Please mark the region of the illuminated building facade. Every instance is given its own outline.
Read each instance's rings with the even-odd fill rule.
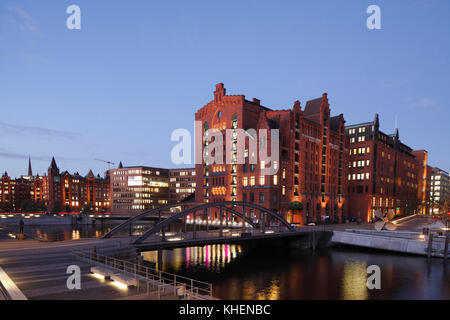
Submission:
[[[9,177],[7,172],[5,172],[2,176],[0,182],[0,212],[11,212],[15,210],[15,182]]]
[[[348,179],[349,183],[349,197],[350,213],[353,217],[360,218],[364,221],[371,221],[374,217],[374,212],[380,209],[384,214],[390,209],[394,209],[397,215],[418,213],[419,180],[424,164],[417,161],[412,149],[400,141],[398,129],[393,135],[387,135],[379,130],[379,117],[377,113],[373,122],[362,123],[345,127],[350,141],[350,148],[349,152],[350,158],[348,163],[349,171]]]
[[[110,182],[108,172],[103,178],[99,175],[95,176],[91,170],[84,178],[77,173],[71,174],[66,171],[61,174],[53,157],[50,166],[48,169],[48,176],[43,178],[43,198],[47,205],[49,211],[80,212],[86,205],[90,205],[94,211],[100,213],[110,211]],[[37,199],[38,195],[37,186],[35,184],[34,195]],[[41,180],[37,180],[40,185]]]
[[[449,197],[450,193],[449,187],[450,180],[449,173],[445,171],[438,168],[432,168],[431,175],[430,201],[430,213],[437,214],[441,213],[448,210]]]
[[[227,95],[223,84],[217,84],[214,99],[198,111],[195,116],[196,121],[202,121],[202,132],[196,132],[196,143],[202,142],[202,137],[207,136],[209,128],[221,131],[224,137],[224,150],[231,150],[233,162],[226,164],[226,154],[222,164],[209,164],[203,160],[201,164],[196,164],[196,202],[241,201],[255,203],[281,215],[292,223],[301,224],[321,220],[324,215],[337,222],[346,216],[347,178],[348,139],[345,132],[345,123],[343,115],[331,117],[327,94],[317,99],[307,102],[304,111],[297,100],[292,109],[282,110],[272,110],[263,106],[259,99],[246,100],[244,95]],[[245,163],[239,165],[236,160],[238,155],[236,133],[239,128],[247,131],[252,128],[258,133],[260,129],[279,129],[279,162],[269,164],[277,170],[276,174],[268,176],[261,174],[262,169],[267,168],[268,164],[258,159],[257,165],[250,162],[249,139],[259,140],[259,136],[245,138]],[[260,213],[251,209],[244,213],[256,222],[260,219]],[[202,154],[211,152],[208,139],[202,143]],[[232,141],[226,141],[226,129],[232,130]],[[271,145],[269,132],[266,144]],[[293,204],[298,202],[302,204],[294,208]],[[211,212],[216,218],[219,212]],[[226,143],[232,144],[228,149]]]
[[[151,209],[168,204],[170,200],[169,185],[169,170],[167,169],[146,167],[142,166],[130,167],[123,167],[121,163],[119,168],[110,170],[111,180],[111,214],[138,214]]]
[[[428,152],[424,150],[417,150],[412,152],[416,156],[416,161],[419,167],[418,180],[418,213],[424,215],[429,213],[430,201],[431,180],[431,176],[432,168],[428,164]]]
[[[169,199],[170,203],[179,203],[185,200],[189,197],[195,193],[196,181],[196,173],[195,168],[190,168],[186,169],[169,169],[169,180],[170,195]]]

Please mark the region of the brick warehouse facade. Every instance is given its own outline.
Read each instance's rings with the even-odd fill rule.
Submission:
[[[394,209],[397,215],[419,213],[419,203],[424,200],[419,198],[422,194],[426,156],[424,155],[418,160],[412,149],[400,141],[398,129],[395,134],[387,135],[379,130],[379,117],[377,113],[373,122],[362,123],[345,127],[350,140],[350,157],[348,165],[349,169],[349,198],[350,212],[354,217],[359,217],[364,221],[371,221],[374,217],[374,211],[381,210],[384,214],[390,209]]]
[[[252,202],[278,213],[292,223],[301,224],[321,220],[323,216],[329,216],[331,220],[338,222],[347,216],[348,204],[346,203],[347,189],[348,138],[345,131],[345,123],[343,115],[331,117],[327,94],[317,99],[307,102],[304,111],[297,100],[292,109],[275,111],[261,105],[259,99],[246,100],[244,95],[227,95],[223,84],[218,84],[214,93],[214,100],[207,104],[196,113],[195,119],[202,122],[202,136],[211,128],[219,130],[225,135],[225,130],[250,129],[278,129],[280,139],[279,148],[280,160],[273,165],[278,169],[277,174],[270,176],[261,175],[261,169],[268,165],[260,162],[256,165],[249,163],[249,139],[245,139],[245,164],[217,164],[207,165],[204,161],[196,166],[196,201],[203,202],[237,201]],[[260,217],[258,212],[250,210],[246,215],[257,221]],[[236,159],[237,152],[235,143],[237,139],[233,136],[232,158]],[[208,142],[203,142],[202,151],[208,150]],[[196,136],[196,142],[202,141],[202,137]],[[300,202],[302,207],[295,206],[296,202]],[[270,133],[266,145],[270,145]],[[212,212],[216,217],[219,212]]]
[[[98,175],[96,176],[90,171],[87,176],[83,177],[77,173],[71,175],[66,171],[61,174],[53,157],[47,176],[33,176],[31,169],[31,161],[29,164],[28,175],[17,179],[12,179],[5,173],[0,181],[0,211],[13,212],[21,212],[23,203],[28,200],[35,203],[49,211],[62,212],[78,212],[82,210],[85,205],[92,205],[92,209],[96,212],[105,212],[110,210],[110,205],[109,176],[107,175],[103,178]]]

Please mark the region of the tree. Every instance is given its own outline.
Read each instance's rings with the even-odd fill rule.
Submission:
[[[60,213],[62,210],[62,205],[58,202],[56,203],[55,203],[52,209],[52,213]]]
[[[36,203],[32,200],[31,199],[27,199],[23,201],[21,205],[21,209],[22,213],[33,213],[37,211],[37,207]]]
[[[303,209],[303,204],[301,202],[297,201],[292,201],[294,202],[291,202],[289,209],[291,210],[295,210],[302,211]]]
[[[93,211],[92,206],[93,208],[92,203],[87,203],[89,204],[86,204],[83,208],[81,212],[85,214],[92,213]]]

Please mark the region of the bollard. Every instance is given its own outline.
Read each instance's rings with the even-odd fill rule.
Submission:
[[[431,258],[432,250],[433,236],[434,235],[430,233],[429,238],[428,246],[427,251],[427,255],[428,259]]]
[[[446,263],[448,256],[449,244],[450,238],[450,234],[447,234],[446,237],[444,249],[444,260]]]

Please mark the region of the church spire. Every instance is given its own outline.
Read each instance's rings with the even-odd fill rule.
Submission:
[[[34,174],[32,174],[31,157],[29,157],[28,172],[28,177],[30,177]]]

